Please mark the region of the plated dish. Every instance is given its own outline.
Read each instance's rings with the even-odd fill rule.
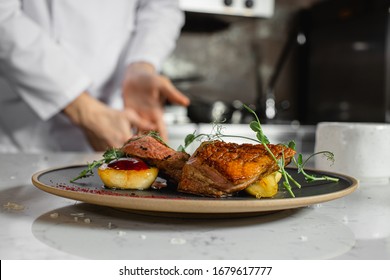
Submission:
[[[286,190],[281,189],[275,197],[259,199],[243,194],[222,198],[201,197],[176,191],[175,186],[170,186],[161,189],[135,190],[117,190],[105,188],[97,173],[74,183],[69,181],[87,167],[83,165],[77,165],[54,168],[35,173],[32,177],[33,184],[38,188],[53,195],[93,204],[136,211],[140,211],[160,213],[228,214],[249,213],[258,213],[289,209],[297,208],[325,202],[343,197],[353,192],[359,184],[355,178],[335,173],[310,170],[313,175],[326,175],[338,178],[338,182],[328,182],[306,183],[302,175],[297,173],[296,169],[289,169],[290,174],[302,185],[302,189],[294,188],[295,198],[291,197]]]

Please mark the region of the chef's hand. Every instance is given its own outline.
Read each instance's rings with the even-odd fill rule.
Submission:
[[[85,91],[62,111],[69,117],[72,122],[82,128],[92,148],[98,151],[102,151],[112,147],[120,147],[133,135],[132,130],[132,126],[146,130],[151,130],[156,128],[149,122],[141,119],[136,112],[130,109],[118,110],[113,109],[96,99],[92,97]]]
[[[190,100],[178,90],[174,86],[169,79],[157,73],[154,67],[150,64],[142,62],[130,64],[127,69],[122,86],[122,91],[125,108],[134,110],[145,122],[153,124],[156,128],[156,130],[165,141],[168,137],[166,127],[163,118],[164,109],[163,105],[166,100],[172,103],[184,106],[188,106]],[[139,126],[140,131],[144,129]]]

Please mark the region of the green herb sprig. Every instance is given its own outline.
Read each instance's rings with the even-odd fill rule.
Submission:
[[[213,123],[212,132],[213,133],[207,134],[196,134],[196,130],[191,134],[189,134],[185,137],[184,142],[184,146],[180,145],[177,150],[183,152],[185,152],[188,147],[196,140],[203,141],[209,141],[219,139],[225,136],[222,132],[223,127],[222,127],[220,123]]]
[[[93,171],[95,168],[100,166],[105,163],[108,163],[114,160],[117,160],[126,156],[124,152],[119,149],[115,148],[111,148],[104,152],[102,160],[96,160],[91,163],[89,163],[86,169],[82,170],[78,176],[74,178],[69,182],[73,183],[80,179],[89,177],[93,175]]]
[[[330,161],[332,163],[335,161],[333,152],[328,151],[321,151],[315,153],[311,155],[304,161],[303,162],[303,158],[302,154],[299,154],[297,160],[294,156],[293,160],[296,165],[298,169],[298,173],[302,173],[304,175],[307,182],[322,181],[331,181],[336,182],[340,180],[337,178],[332,177],[324,175],[320,176],[317,176],[309,174],[304,170],[304,168],[307,162],[313,157],[318,155],[322,155],[326,157],[326,159]]]
[[[267,145],[271,143],[264,133],[259,119],[256,113],[248,106],[244,105],[244,108],[254,115],[255,120],[250,123],[250,127],[256,134],[259,143],[263,145],[266,150],[277,164],[279,168],[279,171],[284,179],[283,184],[284,187],[289,193],[292,197],[295,197],[291,186],[290,181],[294,182],[294,184],[300,188],[301,186],[285,169],[285,160],[284,153],[282,153],[282,157],[278,160]],[[294,142],[290,142],[289,145],[291,147],[296,144]]]
[[[177,149],[179,151],[186,152],[186,149],[196,140],[201,141],[199,142],[217,140],[222,140],[222,138],[235,138],[246,139],[246,140],[258,142],[258,141],[252,138],[244,136],[236,135],[232,135],[224,134],[223,131],[224,127],[223,124],[214,122],[212,126],[212,129],[211,133],[207,134],[203,133],[201,134],[197,134],[195,130],[192,134],[188,134],[185,138],[184,142],[184,146],[180,145]]]

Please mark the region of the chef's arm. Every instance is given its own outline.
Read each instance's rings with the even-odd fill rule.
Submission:
[[[70,103],[82,92],[89,87],[91,80],[61,48],[61,46],[54,41],[33,21],[22,12],[19,0],[0,0],[0,75],[6,78],[13,89],[36,113],[41,119],[45,120],[60,112],[65,107]]]

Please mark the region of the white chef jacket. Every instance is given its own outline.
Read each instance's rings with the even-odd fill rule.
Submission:
[[[183,23],[183,14],[178,7],[178,1],[173,0],[0,0],[0,152],[24,151],[29,152],[52,151],[83,151],[91,150],[81,130],[70,122],[60,111],[86,89],[93,96],[116,108],[123,108],[120,90],[124,69],[130,62],[143,61],[151,63],[159,70],[162,62],[173,49]]]

